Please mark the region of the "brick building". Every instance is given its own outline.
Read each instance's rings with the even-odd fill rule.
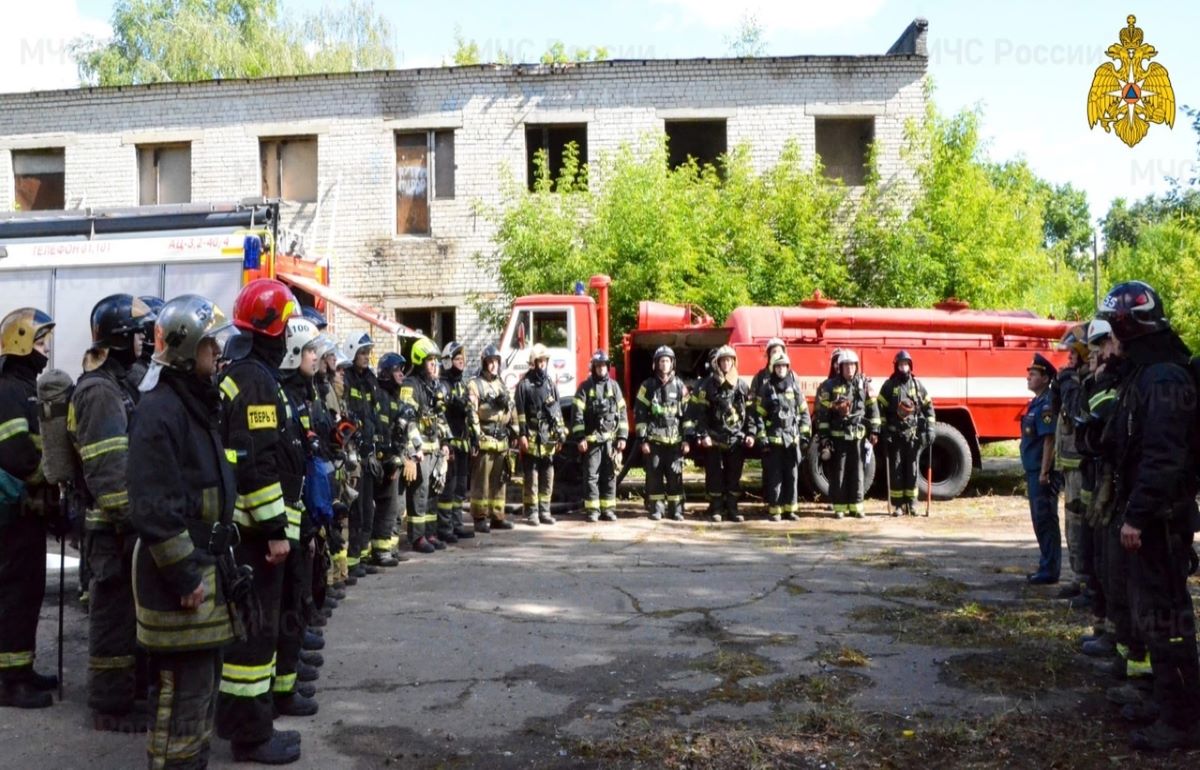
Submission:
[[[116,206],[237,199],[262,195],[288,200],[285,226],[301,235],[309,256],[330,256],[335,287],[445,341],[454,335],[475,350],[491,332],[481,325],[470,299],[496,297],[496,288],[476,256],[491,254],[494,223],[479,211],[500,204],[502,174],[528,180],[533,152],[545,147],[553,164],[567,141],[577,141],[588,159],[665,130],[674,154],[708,159],[745,142],[757,167],[769,167],[788,139],[797,139],[807,158],[820,153],[830,174],[861,184],[866,147],[874,140],[883,177],[911,178],[900,153],[905,123],[923,115],[927,23],[916,19],[886,54],[855,56],[800,56],[741,59],[627,60],[565,65],[490,65],[71,90],[0,95],[0,210]],[[352,328],[356,319],[334,317],[340,333]]]

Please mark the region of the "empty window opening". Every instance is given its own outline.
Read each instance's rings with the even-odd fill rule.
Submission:
[[[858,186],[865,184],[870,147],[874,139],[874,118],[859,118],[837,119],[816,119],[815,127],[816,151],[822,162],[824,175],[828,178],[841,180],[845,185]]]
[[[587,162],[587,124],[552,124],[550,125],[527,125],[525,132],[526,140],[527,174],[528,187],[531,191],[537,188],[539,171],[536,159],[540,151],[545,154],[552,190],[557,190],[559,180],[564,172],[564,157],[568,145],[573,144],[577,150],[578,164],[573,181],[577,183],[586,182],[586,177],[583,173],[583,167]]]
[[[665,122],[665,130],[668,141],[669,166],[672,170],[686,163],[689,158],[694,158],[700,166],[709,165],[717,166],[719,158],[727,152],[727,122],[723,120],[682,120]]]

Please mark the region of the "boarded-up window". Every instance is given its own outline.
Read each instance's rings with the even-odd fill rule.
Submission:
[[[674,169],[686,163],[689,158],[694,158],[699,165],[716,165],[719,158],[727,152],[727,133],[726,120],[682,120],[665,122],[665,132],[668,139],[669,167]]]
[[[427,133],[398,133],[396,138],[397,198],[397,234],[428,235],[430,231],[429,204],[429,151]]]
[[[19,151],[12,151],[13,172],[15,183],[14,196],[17,210],[60,210],[65,208],[65,196],[64,149],[59,148]]]
[[[191,165],[189,144],[176,145],[148,145],[138,146],[139,190],[139,205],[190,203],[191,199]]]
[[[260,151],[262,174],[262,192],[264,197],[294,202],[315,202],[318,197],[318,142],[315,136],[268,137],[260,140]]]
[[[839,179],[847,185],[858,186],[865,184],[870,147],[874,139],[874,118],[817,118],[815,124],[816,151],[822,162],[824,175],[831,179]]]
[[[455,309],[451,307],[435,307],[433,308],[415,308],[397,309],[395,313],[396,321],[429,337],[441,346],[456,338],[456,326]]]
[[[453,130],[397,133],[396,138],[396,159],[397,233],[407,235],[430,235],[430,199],[452,199],[455,195],[455,146]]]
[[[549,125],[526,125],[527,180],[530,191],[536,189],[538,178],[538,171],[535,160],[539,151],[544,151],[547,159],[547,169],[552,182],[552,189],[557,189],[559,179],[563,174],[563,163],[564,151],[568,145],[573,143],[578,151],[578,161],[580,168],[587,163],[587,124],[553,124]],[[582,181],[582,171],[577,171],[576,181]]]

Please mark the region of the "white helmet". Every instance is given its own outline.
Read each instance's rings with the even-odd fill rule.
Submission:
[[[302,316],[294,315],[287,320],[285,335],[286,353],[280,365],[281,370],[295,370],[300,367],[303,350],[317,342],[320,334],[315,324]]]
[[[336,344],[332,337],[322,332],[319,336],[316,343],[318,358],[323,359],[328,355],[336,353]]]
[[[529,356],[529,360],[531,363],[538,360],[548,360],[550,356],[548,348],[543,343],[537,343],[532,346]]]
[[[1111,325],[1107,320],[1101,319],[1097,319],[1092,321],[1088,328],[1087,337],[1087,341],[1088,345],[1097,345],[1105,339],[1113,334]]]
[[[343,348],[348,358],[353,361],[359,351],[365,348],[369,348],[373,346],[373,342],[369,334],[365,332],[351,332],[346,338]]]
[[[859,359],[857,355],[853,350],[843,349],[839,353],[837,361],[838,367],[843,364],[852,363],[858,365],[859,363]]]

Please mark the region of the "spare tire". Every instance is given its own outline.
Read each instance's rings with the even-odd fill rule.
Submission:
[[[962,433],[952,425],[940,422],[935,425],[932,451],[933,463],[933,499],[941,501],[951,500],[963,493],[970,479],[973,469],[973,463],[970,445]],[[930,452],[927,447],[921,454],[919,461],[918,491],[921,500],[926,499],[928,487],[927,483]]]
[[[829,482],[827,471],[831,470],[832,462],[822,463],[819,457],[818,442],[814,441],[809,448],[804,466],[802,470],[802,482],[807,483],[808,487],[812,491],[824,501],[829,501]],[[871,456],[864,469],[863,487],[865,496],[867,490],[871,489],[875,477],[877,464],[875,452],[872,450]]]

